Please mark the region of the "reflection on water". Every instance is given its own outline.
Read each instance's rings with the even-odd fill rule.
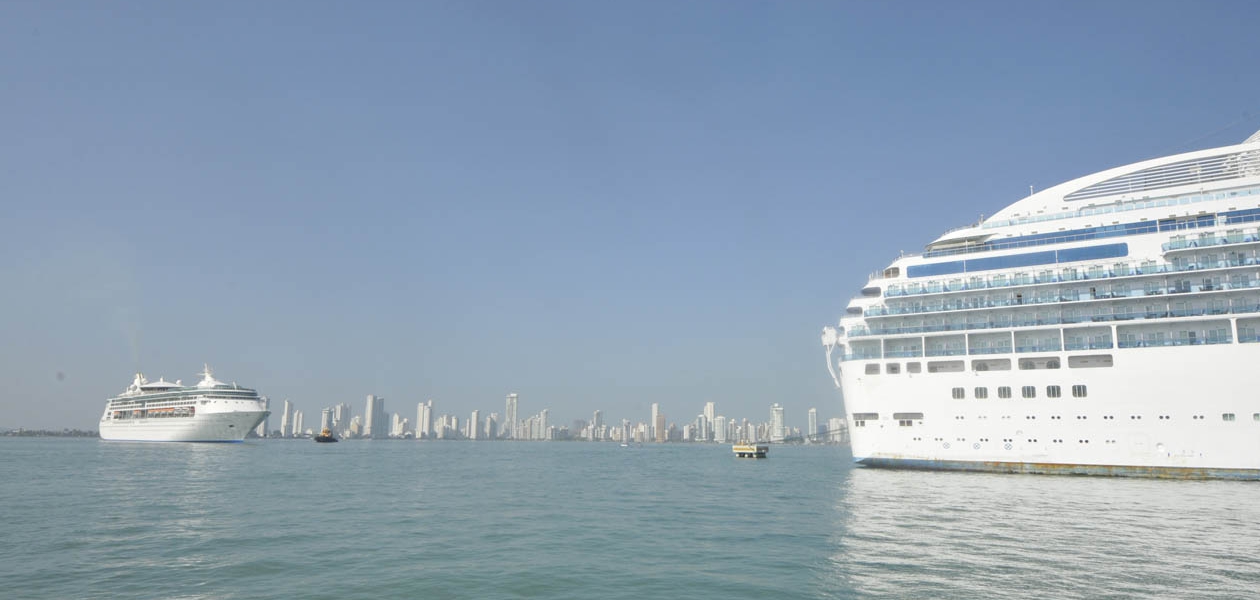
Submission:
[[[896,471],[854,468],[843,481],[834,510],[836,526],[828,576],[837,589],[873,596],[986,598],[1001,597],[1208,597],[1235,598],[1253,595],[1260,584],[1260,503],[1255,501],[1260,488],[1245,482],[1166,481],[1103,478]]]
[[[0,439],[0,503],[7,518],[0,547],[0,597],[287,599],[299,594],[343,599],[528,597],[567,598],[719,597],[725,600],[780,598],[1249,597],[1260,587],[1260,484],[893,471],[850,468],[848,453],[836,448],[775,447],[766,460],[735,459],[728,447],[668,444],[623,449],[610,444],[350,442],[333,445],[281,440],[240,444],[125,444],[92,440]]]

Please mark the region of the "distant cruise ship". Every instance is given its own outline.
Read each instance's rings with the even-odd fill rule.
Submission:
[[[843,393],[855,461],[871,466],[1020,472],[1260,479],[1260,135],[1259,131],[1241,144],[1148,160],[1082,177],[1025,197],[981,222],[945,232],[918,255],[903,255],[872,276],[835,327],[824,327],[822,338],[832,376]]]
[[[133,383],[119,396],[109,399],[99,425],[100,437],[105,440],[137,441],[239,442],[269,415],[265,399],[260,399],[256,391],[216,381],[207,365],[197,386],[187,387],[178,382],[150,382],[138,373]]]

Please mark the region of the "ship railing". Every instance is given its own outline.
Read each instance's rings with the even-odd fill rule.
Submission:
[[[1260,304],[1243,300],[1233,300],[1227,305],[1171,309],[1164,311],[1137,310],[1137,306],[1128,311],[1103,314],[1049,316],[1033,319],[1007,319],[984,322],[952,323],[914,326],[854,328],[848,332],[848,337],[853,338],[877,336],[961,332],[990,329],[1004,329],[1017,327],[1072,325],[1084,323],[1099,323],[1122,322],[1147,319],[1174,318],[1236,314],[1252,314],[1260,312]]]

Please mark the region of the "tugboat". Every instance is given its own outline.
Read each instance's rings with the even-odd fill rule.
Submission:
[[[318,443],[334,443],[339,441],[332,433],[329,428],[323,428],[320,434],[314,437],[314,441]]]

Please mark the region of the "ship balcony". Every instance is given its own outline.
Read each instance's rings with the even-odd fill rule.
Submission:
[[[1210,247],[1249,244],[1260,244],[1260,228],[1229,230],[1223,235],[1215,234],[1204,234],[1194,237],[1181,235],[1175,236],[1168,242],[1161,245],[1161,249],[1167,253]]]
[[[1089,302],[1130,299],[1180,294],[1190,294],[1253,289],[1260,288],[1260,278],[1250,279],[1235,278],[1231,281],[1214,282],[1210,278],[1205,282],[1190,284],[1185,281],[1130,290],[1099,290],[1092,288],[1092,292],[1081,290],[1076,293],[1036,294],[1020,294],[1013,298],[959,299],[900,307],[877,306],[868,308],[863,313],[865,317],[886,317],[938,313],[952,313],[1000,308],[1050,305],[1074,302]]]
[[[1181,261],[1177,264],[1158,264],[1151,262],[1136,265],[1128,264],[1121,266],[1074,268],[1063,269],[1052,273],[1044,271],[1036,275],[1012,276],[997,275],[986,278],[980,277],[944,282],[937,281],[889,286],[884,292],[884,298],[893,298],[969,292],[1016,287],[1036,288],[1037,286],[1086,281],[1109,280],[1163,274],[1254,266],[1260,263],[1255,256],[1224,256],[1217,260],[1209,261]]]
[[[1003,318],[977,322],[934,324],[920,326],[888,327],[869,326],[865,328],[855,327],[849,330],[848,337],[854,338],[919,334],[1044,326],[1069,325],[1087,323],[1105,323],[1170,318],[1203,317],[1210,316],[1252,314],[1260,312],[1260,302],[1239,299],[1226,305],[1184,308],[1171,308],[1164,310],[1148,311],[1144,309],[1117,313],[1091,314],[1051,315],[1033,319]]]

